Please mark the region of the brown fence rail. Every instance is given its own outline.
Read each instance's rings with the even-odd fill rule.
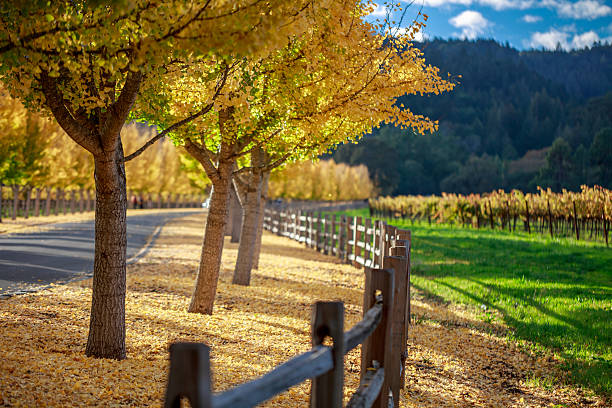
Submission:
[[[181,398],[187,398],[193,408],[253,407],[306,380],[311,379],[310,407],[342,407],[344,380],[344,355],[361,344],[361,372],[360,385],[350,398],[347,408],[367,407],[386,408],[399,406],[399,392],[404,380],[407,332],[409,320],[410,244],[410,232],[399,230],[384,223],[376,223],[378,230],[372,227],[372,220],[341,217],[339,224],[333,224],[334,217],[329,218],[311,213],[286,213],[266,211],[264,227],[282,235],[289,236],[321,251],[339,256],[355,264],[365,266],[365,279],[363,319],[349,330],[344,333],[344,304],[340,302],[318,302],[313,305],[311,327],[312,349],[289,360],[257,379],[237,386],[224,392],[214,394],[211,389],[209,347],[198,343],[176,343],[170,346],[170,370],[164,407],[180,408]],[[351,241],[351,248],[360,248],[370,252],[371,256],[349,256],[348,246]],[[322,345],[325,337],[331,338],[333,346]]]
[[[27,186],[0,186],[0,220],[7,217],[12,219],[54,215],[71,214],[93,211],[95,207],[95,191],[87,189],[73,189],[69,190],[57,188],[34,188]],[[159,194],[128,192],[128,209],[140,208],[145,209],[170,208],[200,208],[205,196],[190,194]]]

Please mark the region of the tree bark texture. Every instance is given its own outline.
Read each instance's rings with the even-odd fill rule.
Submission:
[[[232,182],[230,207],[231,227],[231,237],[230,242],[234,243],[238,243],[240,240],[240,236],[242,227],[243,211],[236,190],[235,186]]]
[[[256,243],[257,228],[259,219],[261,191],[263,175],[261,167],[264,161],[264,152],[260,149],[252,153],[252,158],[251,169],[248,173],[247,182],[242,185],[241,203],[243,210],[243,218],[241,235],[236,264],[232,282],[235,284],[248,286],[250,283],[251,273],[253,266],[253,260]]]
[[[24,187],[25,198],[24,213],[24,218],[27,219],[29,218],[29,213],[31,201],[31,187],[29,186],[25,186],[27,187]]]
[[[260,204],[260,211],[258,220],[256,240],[255,244],[253,260],[253,269],[258,269],[261,250],[263,232],[263,228],[266,204],[269,184],[270,172],[265,172],[263,175],[261,191]]]
[[[13,201],[12,220],[16,219],[18,215],[19,199],[19,193],[20,189],[18,185],[13,185],[12,187],[13,197]]]
[[[51,202],[52,189],[48,187],[45,190],[46,195],[45,204],[45,208],[44,215],[46,216],[50,216]]]
[[[189,308],[189,312],[208,314],[212,315],[217,286],[224,242],[224,233],[228,210],[230,191],[231,176],[233,165],[233,160],[221,159],[217,168],[218,179],[214,183],[214,187],[211,194],[204,238],[202,247],[201,258],[195,288]]]
[[[95,216],[95,246],[93,288],[89,333],[86,350],[87,356],[117,359],[126,359],[125,336],[126,258],[126,217],[127,205],[125,169],[123,161],[123,150],[120,142],[115,151],[110,153],[105,157],[95,157],[95,181],[96,193]]]
[[[41,188],[36,188],[36,192],[34,208],[34,217],[36,217],[40,216],[40,206],[41,192]]]

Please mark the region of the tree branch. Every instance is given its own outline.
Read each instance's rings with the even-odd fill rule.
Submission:
[[[214,106],[214,102],[225,85],[230,69],[231,68],[226,65],[223,75],[220,81],[217,83],[215,93],[212,98],[211,102],[199,111],[180,121],[175,123],[148,141],[140,148],[131,154],[125,157],[124,163],[137,157],[153,144],[171,132],[188,123],[209,112]]]
[[[199,146],[189,139],[186,139],[184,146],[188,153],[196,159],[203,166],[206,173],[209,178],[210,178],[213,185],[221,181],[221,178],[218,172],[218,170],[213,163],[209,155],[208,154],[208,150]]]
[[[56,79],[49,77],[47,73],[43,71],[40,76],[39,80],[45,99],[45,103],[63,130],[79,145],[94,155],[102,154],[102,147],[99,143],[98,135],[93,133],[91,129],[83,125],[70,111],[67,107],[63,97],[58,89]]]

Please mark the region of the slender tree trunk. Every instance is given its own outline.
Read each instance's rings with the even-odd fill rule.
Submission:
[[[253,261],[253,268],[258,270],[262,241],[263,231],[264,217],[269,185],[270,172],[265,172],[263,176],[261,192],[260,205],[260,210],[257,228],[257,232],[254,252]],[[332,235],[334,232],[332,230]]]
[[[253,266],[253,261],[255,245],[260,209],[261,181],[262,177],[260,171],[254,170],[250,175],[248,184],[245,189],[244,199],[242,203],[243,211],[243,219],[241,235],[236,264],[234,273],[232,283],[242,285],[248,286],[250,282],[251,271]]]
[[[231,237],[230,242],[234,243],[238,243],[240,240],[240,236],[242,228],[243,211],[235,187],[232,182],[231,190],[230,203],[230,216],[227,220],[231,222]]]
[[[14,185],[12,186],[13,198],[13,203],[12,220],[16,219],[18,215],[19,199],[19,190],[20,190],[18,185]]]
[[[46,187],[45,190],[46,194],[45,205],[45,209],[44,214],[45,216],[49,216],[50,214],[51,204],[51,200],[52,190],[50,187]]]
[[[225,236],[232,236],[231,242],[237,242],[239,241],[234,241],[233,236],[233,231],[236,218],[237,206],[239,206],[234,188],[231,185],[230,190],[230,194],[228,211],[228,215],[225,226],[224,233]]]
[[[189,308],[189,312],[212,314],[218,279],[224,242],[224,231],[228,209],[230,191],[231,175],[233,167],[233,160],[220,160],[217,169],[217,174],[219,178],[215,183],[211,195],[199,268],[193,295]]]
[[[76,211],[76,190],[71,190],[70,195],[70,205],[69,203],[70,209],[70,214],[74,214]]]
[[[58,188],[56,190],[56,200],[55,211],[55,215],[60,215],[62,212],[64,200],[64,192],[62,189]]]
[[[25,186],[24,189],[25,197],[24,214],[24,218],[27,219],[29,218],[29,214],[31,199],[31,187],[29,186]]]
[[[37,187],[36,189],[36,193],[34,207],[34,214],[33,214],[35,217],[39,217],[40,215],[40,206],[41,192],[41,188]]]
[[[84,193],[84,189],[82,188],[80,188],[79,193],[79,201],[78,205],[79,209],[79,213],[83,213],[84,211],[84,202],[85,198]]]
[[[0,223],[2,223],[3,209],[3,185],[4,184],[0,183]]]
[[[87,193],[87,200],[86,211],[91,211],[92,207],[92,201],[91,190],[88,189],[86,193]]]
[[[127,202],[125,169],[123,161],[123,151],[120,141],[115,152],[107,153],[101,157],[95,157],[96,212],[95,217],[95,245],[94,268],[89,335],[85,355],[103,358],[122,359],[126,358],[125,337],[126,256],[126,218]]]

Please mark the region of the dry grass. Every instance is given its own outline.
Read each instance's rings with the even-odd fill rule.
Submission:
[[[194,341],[207,343],[212,348],[213,386],[217,392],[258,376],[310,347],[310,307],[317,300],[341,300],[345,302],[347,329],[360,319],[363,284],[362,272],[286,239],[265,234],[259,271],[254,271],[251,287],[238,287],[230,284],[237,246],[226,242],[215,312],[213,317],[186,313],[198,264],[204,217],[200,214],[172,221],[163,230],[152,251],[138,263],[128,267],[128,292],[126,312],[128,359],[120,362],[88,358],[83,355],[88,326],[90,280],[0,301],[0,359],[0,406],[161,406],[168,368],[168,345],[175,341]],[[483,325],[469,310],[452,307],[416,297],[412,313],[421,318],[411,329],[408,366],[408,378],[401,405],[407,407],[470,406],[582,406],[586,402],[603,405],[602,401],[587,398],[577,390],[554,385],[544,388],[527,380],[530,372],[555,370],[556,362],[529,355],[490,332],[504,330]],[[268,402],[266,406],[285,407],[308,406],[308,384],[302,384]],[[359,353],[354,350],[346,359],[346,395],[355,389],[358,381]]]

